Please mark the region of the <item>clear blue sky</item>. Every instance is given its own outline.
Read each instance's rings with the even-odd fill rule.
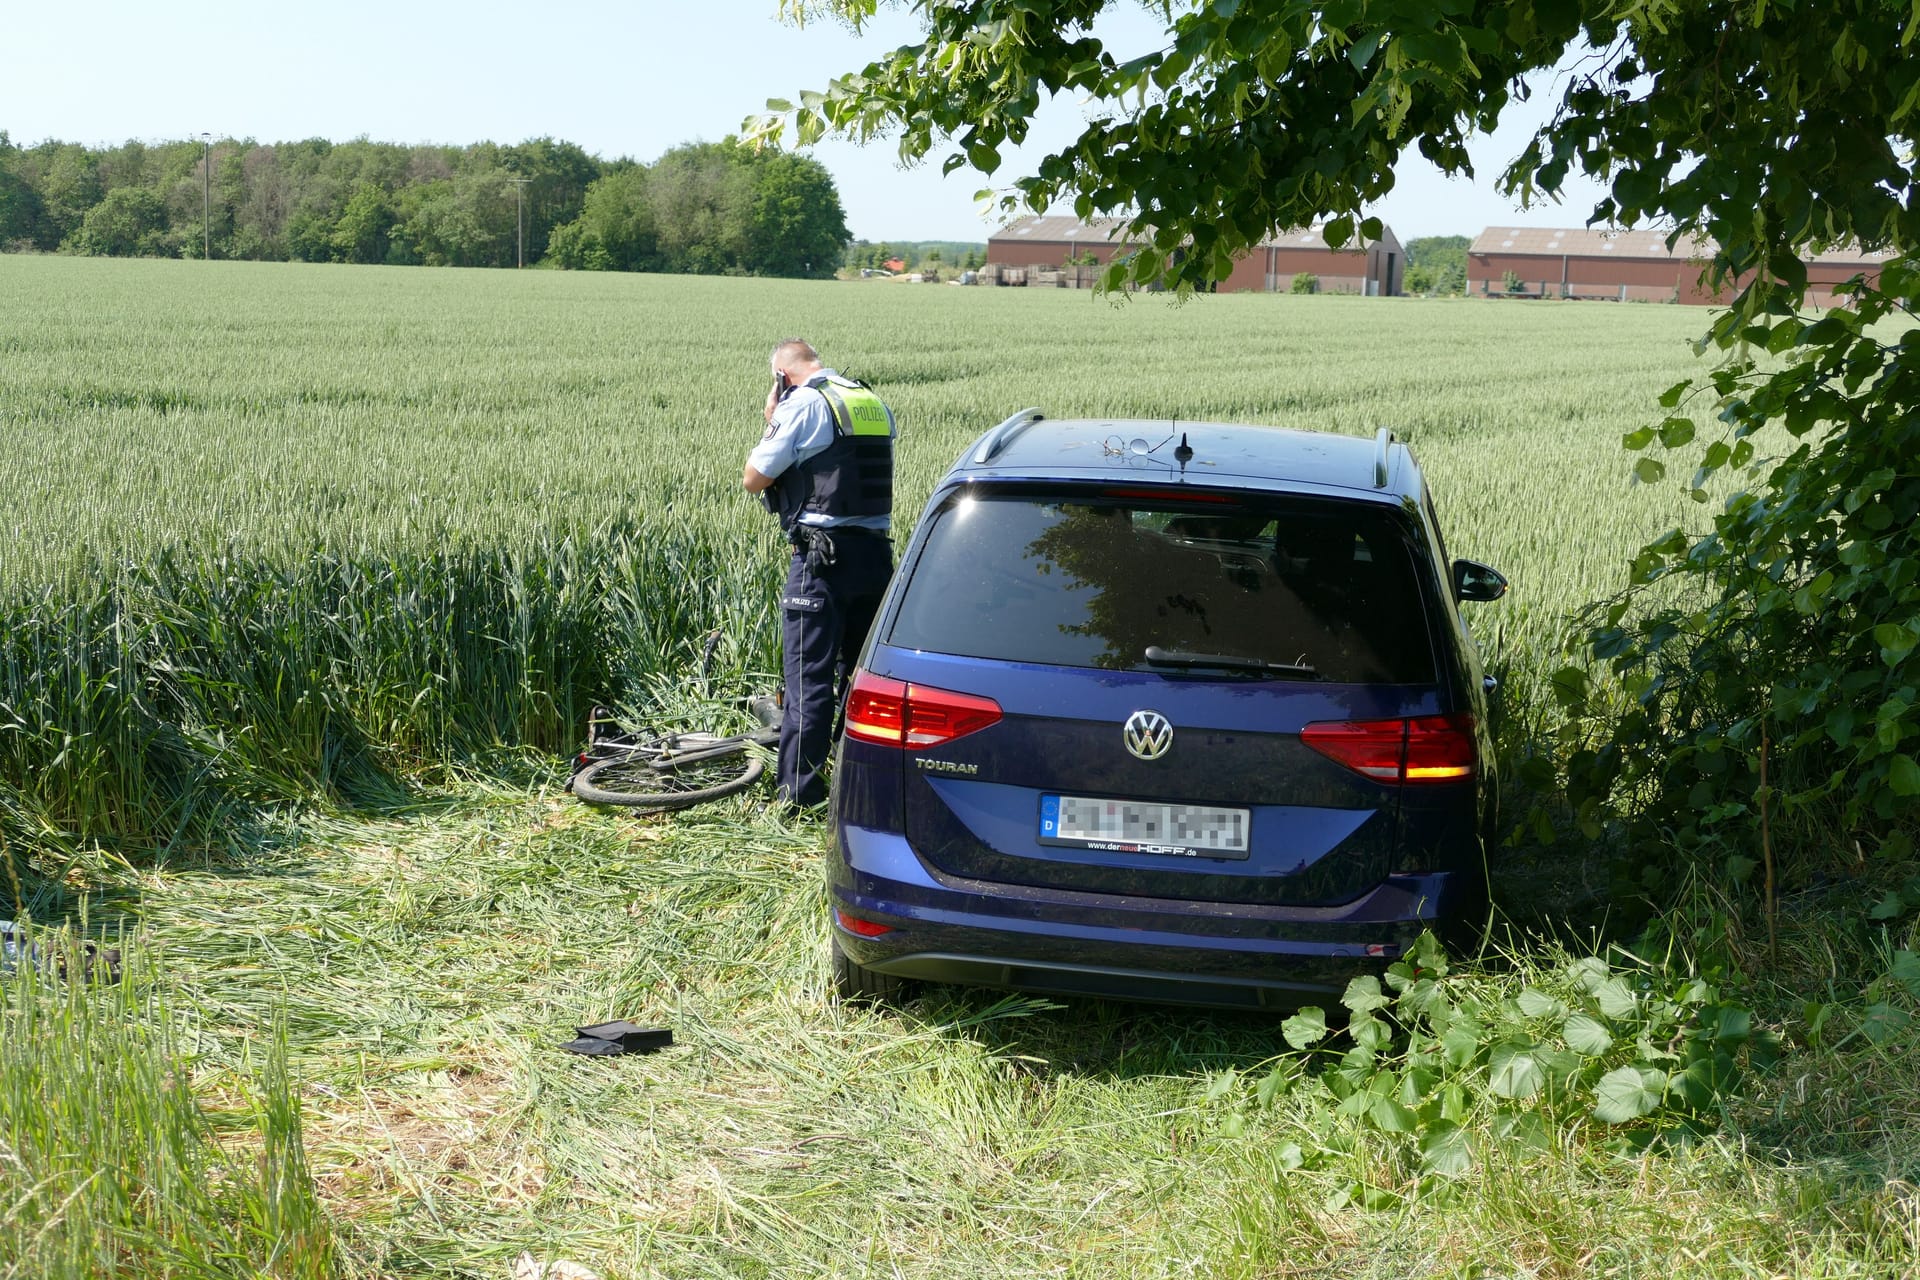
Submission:
[[[65,7],[0,0],[0,45],[8,68],[0,80],[0,126],[19,144],[51,137],[93,144],[186,137],[204,131],[267,142],[308,137],[449,143],[555,136],[607,158],[624,155],[648,161],[682,141],[719,140],[772,97],[790,97],[916,37],[910,18],[888,11],[860,37],[831,22],[796,31],[775,21],[776,0],[599,0],[543,7],[478,0],[466,3],[344,0],[319,7],[203,0],[164,5],[115,0]],[[987,181],[969,167],[942,179],[937,162],[902,171],[889,142],[862,147],[830,141],[811,152],[836,176],[853,233],[862,239],[985,239],[991,228],[971,198]],[[1522,213],[1493,190],[1493,178],[1541,119],[1552,94],[1542,93],[1475,151],[1477,182],[1448,182],[1415,156],[1403,165],[1395,192],[1375,210],[1402,237],[1476,233],[1485,225],[1581,226],[1596,194],[1583,184],[1564,205]],[[1055,102],[1042,112],[1027,148],[1011,154],[995,178],[1003,183],[1072,136],[1083,116],[1077,103]],[[1099,32],[1126,57],[1152,47],[1159,28],[1130,8]]]

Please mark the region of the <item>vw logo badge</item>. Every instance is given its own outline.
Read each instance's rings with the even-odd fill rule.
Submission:
[[[1129,752],[1142,760],[1155,760],[1166,754],[1173,742],[1173,727],[1166,717],[1156,711],[1143,709],[1135,712],[1128,718],[1123,727],[1123,740]]]

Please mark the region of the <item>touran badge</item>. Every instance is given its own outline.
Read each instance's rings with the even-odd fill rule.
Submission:
[[[1129,752],[1142,760],[1155,760],[1166,754],[1173,742],[1173,727],[1166,717],[1156,711],[1142,709],[1135,712],[1128,718],[1123,727],[1123,740]]]

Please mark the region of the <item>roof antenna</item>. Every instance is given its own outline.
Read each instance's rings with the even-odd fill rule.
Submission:
[[[1185,464],[1192,459],[1194,452],[1188,442],[1187,433],[1182,432],[1181,441],[1174,451],[1174,457],[1184,468]]]

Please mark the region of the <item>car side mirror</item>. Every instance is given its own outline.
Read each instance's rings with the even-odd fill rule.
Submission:
[[[1452,563],[1453,588],[1457,599],[1464,601],[1492,601],[1501,598],[1508,589],[1508,582],[1497,570],[1476,561],[1460,559]]]

